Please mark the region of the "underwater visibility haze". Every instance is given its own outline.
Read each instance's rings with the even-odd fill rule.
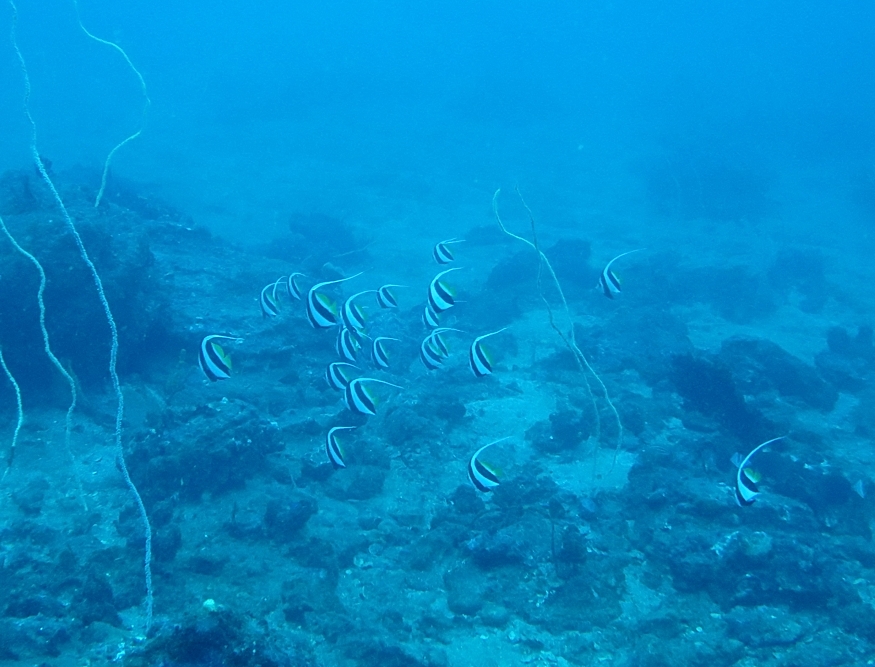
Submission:
[[[875,659],[875,316],[875,7],[869,2],[444,2],[107,2],[103,0],[6,0],[0,17],[0,665],[499,667],[504,665],[809,667],[871,665]]]

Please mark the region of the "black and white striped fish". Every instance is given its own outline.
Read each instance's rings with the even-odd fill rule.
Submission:
[[[275,297],[276,285],[278,283],[273,283],[264,287],[261,291],[260,299],[259,299],[261,311],[264,318],[269,318],[276,317],[279,312],[278,304]]]
[[[273,288],[271,293],[274,302],[279,308],[279,299],[277,294],[281,284],[284,284],[286,280],[286,276],[282,276],[274,283]]]
[[[432,344],[437,351],[445,358],[449,357],[450,351],[442,335],[445,332],[449,332],[464,333],[457,329],[444,327],[433,331],[431,336],[432,340]]]
[[[295,272],[288,276],[286,284],[288,296],[296,300],[302,300],[303,295],[301,289],[296,280],[297,277],[306,277],[303,273]]]
[[[361,275],[361,272],[347,278],[340,279],[318,283],[309,289],[307,296],[307,317],[311,324],[315,328],[329,328],[338,324],[338,315],[336,307],[329,297],[318,291],[319,289],[328,285],[337,284],[350,280]]]
[[[346,467],[344,460],[345,455],[337,439],[336,431],[352,430],[358,427],[353,426],[350,427],[342,426],[330,428],[326,438],[326,452],[329,460],[335,469],[344,468]]]
[[[234,337],[221,335],[208,335],[202,339],[199,349],[198,364],[207,379],[213,382],[223,379],[229,379],[231,374],[232,366],[230,358],[215,340],[220,339],[230,340],[236,342],[242,342],[242,339]]]
[[[621,284],[619,279],[611,268],[614,262],[627,255],[644,250],[643,248],[625,252],[615,257],[609,261],[600,274],[598,286],[606,297],[612,299],[617,295],[621,293]]]
[[[373,339],[371,351],[372,353],[372,358],[376,366],[382,369],[389,369],[389,358],[385,346],[384,341],[393,341],[400,342],[399,339],[390,337],[381,336]]]
[[[428,297],[428,304],[431,308],[434,314],[440,314],[455,305],[455,295],[449,286],[440,279],[445,275],[453,271],[462,269],[459,267],[453,267],[437,274],[433,279],[429,285],[427,299]]]
[[[403,389],[400,386],[378,379],[364,377],[351,380],[345,390],[344,400],[347,407],[352,411],[360,414],[372,416],[376,414],[377,399],[364,383],[377,383],[387,385],[399,389]]]
[[[377,291],[377,300],[380,307],[385,309],[396,308],[398,307],[398,302],[391,288],[404,287],[403,285],[388,284],[380,287]]]
[[[496,470],[492,467],[482,462],[479,458],[483,451],[489,447],[508,439],[506,436],[505,438],[486,444],[475,452],[469,460],[467,470],[469,479],[476,489],[482,492],[489,492],[500,483]]]
[[[476,377],[483,377],[493,372],[493,362],[489,353],[483,346],[481,341],[486,338],[505,331],[506,327],[499,330],[476,337],[469,349],[469,368]]]
[[[365,294],[377,292],[377,290],[368,289],[357,293],[347,298],[344,303],[341,309],[341,317],[344,324],[349,330],[359,333],[364,331],[365,327],[365,317],[361,307],[354,302],[356,298]]]
[[[735,497],[737,504],[742,507],[749,506],[753,504],[756,498],[760,493],[757,484],[760,479],[759,475],[752,470],[746,467],[751,458],[759,451],[769,445],[779,440],[783,440],[786,436],[781,436],[767,441],[757,446],[739,463],[736,476]]]
[[[428,328],[433,329],[439,327],[439,316],[435,313],[431,309],[430,305],[426,304],[423,314],[422,321],[424,325]]]
[[[347,361],[352,362],[356,361],[358,351],[361,346],[356,336],[351,330],[344,326],[339,330],[336,342],[336,350],[339,356]]]
[[[427,336],[422,342],[420,346],[420,359],[428,371],[435,370],[441,367],[443,363],[444,357],[434,346],[431,336]]]
[[[449,350],[441,334],[445,332],[460,332],[458,329],[446,328],[438,328],[431,332],[422,342],[420,346],[420,358],[427,370],[435,370],[443,365],[443,361],[449,356]]]
[[[357,370],[359,368],[350,363],[344,362],[333,362],[328,365],[324,376],[327,383],[331,388],[338,390],[344,390],[350,382],[350,380],[343,368],[351,368]]]
[[[443,265],[450,263],[455,259],[448,245],[464,242],[464,240],[462,239],[451,238],[440,242],[435,245],[433,249],[433,256],[436,262],[437,263]]]

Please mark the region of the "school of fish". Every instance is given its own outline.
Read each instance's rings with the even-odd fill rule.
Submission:
[[[386,284],[376,288],[360,290],[345,299],[339,309],[325,289],[359,278],[362,273],[334,280],[315,283],[305,293],[299,283],[308,277],[298,271],[263,286],[258,299],[263,318],[279,317],[281,294],[293,302],[304,302],[306,318],[313,328],[324,330],[337,329],[334,348],[340,360],[329,363],[323,376],[329,387],[342,393],[344,406],[351,412],[367,416],[375,416],[380,399],[376,390],[380,386],[403,390],[403,386],[379,378],[359,375],[359,357],[366,356],[377,372],[389,370],[392,344],[403,342],[399,338],[383,335],[372,337],[368,332],[367,318],[361,302],[368,295],[374,295],[379,309],[397,309],[399,305],[395,291],[406,287],[400,284]],[[437,371],[451,355],[446,339],[447,334],[465,334],[464,330],[440,325],[443,315],[456,305],[456,290],[449,284],[447,276],[463,267],[450,267],[441,271],[429,282],[422,312],[422,323],[427,331],[419,346],[419,359],[427,371]],[[232,370],[231,359],[218,341],[243,342],[240,338],[212,333],[201,340],[198,357],[199,367],[210,382],[230,379]],[[745,457],[736,456],[735,499],[740,507],[751,506],[759,494],[759,474],[747,466],[752,457],[763,448],[786,438],[781,436],[760,444]],[[509,439],[505,437],[483,445],[470,456],[467,466],[467,478],[478,491],[488,493],[500,484],[497,469],[480,458],[488,448]],[[506,326],[498,330],[477,335],[468,347],[468,365],[475,378],[482,378],[494,372],[494,360],[483,341],[508,331]],[[338,435],[357,430],[356,426],[338,425],[330,428],[325,437],[326,458],[335,469],[346,468],[345,453]],[[605,297],[614,300],[622,291],[621,282],[612,267],[617,260],[645,249],[640,248],[622,253],[609,261],[600,272],[597,287]],[[464,239],[452,238],[438,242],[432,249],[433,261],[442,266],[454,263],[455,257],[451,246],[462,243]]]

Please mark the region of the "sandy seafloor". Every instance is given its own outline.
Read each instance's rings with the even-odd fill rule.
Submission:
[[[111,271],[141,285],[128,307],[161,319],[161,335],[137,350],[139,318],[122,331],[122,345],[135,346],[122,370],[127,458],[155,528],[155,620],[150,638],[142,638],[142,544],[137,516],[112,459],[112,396],[97,370],[105,350],[85,343],[107,334],[103,322],[62,322],[79,333],[89,367],[68,456],[63,444],[64,392],[25,391],[26,422],[0,502],[0,660],[3,664],[258,665],[865,665],[875,657],[875,563],[871,500],[851,488],[871,488],[875,355],[871,340],[842,346],[836,327],[854,338],[873,313],[870,219],[848,198],[842,170],[778,165],[767,196],[779,203],[772,214],[741,220],[680,219],[654,210],[630,169],[593,138],[568,138],[564,162],[525,164],[531,146],[547,134],[456,137],[438,158],[433,139],[400,151],[401,139],[372,140],[374,126],[349,127],[348,143],[306,146],[300,137],[318,133],[317,123],[288,138],[268,123],[243,136],[189,133],[157,119],[150,148],[118,158],[126,195],[111,196],[100,213],[89,209],[93,172],[57,170],[62,194],[91,238],[146,252],[105,254],[139,258],[130,275],[114,264]],[[387,377],[405,388],[383,391],[377,417],[353,419],[320,377],[333,354],[334,334],[310,330],[299,304],[283,302],[279,318],[261,319],[256,301],[262,285],[301,268],[315,281],[364,270],[354,289],[400,283],[398,314],[370,309],[375,333],[402,338]],[[513,187],[520,186],[534,214],[540,241],[566,287],[579,345],[603,380],[626,428],[619,454],[613,417],[593,378],[580,373],[548,322],[535,282],[536,263],[528,247],[502,236],[490,209],[496,187],[505,224],[529,238],[531,229]],[[453,352],[444,369],[427,373],[416,358],[425,286],[438,269],[430,255],[435,241],[466,237],[456,248],[458,303],[445,322],[466,332],[448,339]],[[761,456],[762,494],[751,508],[734,505],[732,454],[786,433],[789,440]],[[231,380],[208,384],[197,369],[194,350],[205,333],[239,334],[245,342],[225,346],[235,363]],[[43,195],[26,211],[8,212],[19,191],[5,180],[3,214],[11,230],[32,241],[58,217]],[[288,233],[289,216],[325,215],[357,240],[359,253],[335,247],[332,233],[270,245]],[[502,470],[502,485],[488,497],[475,492],[464,475],[467,459],[480,445],[509,435],[488,457]],[[475,380],[464,363],[472,336],[505,326],[509,330],[490,342],[497,359],[494,376]],[[646,247],[622,264],[623,295],[611,302],[594,289],[600,267],[616,253]],[[325,459],[323,436],[330,424],[362,425],[346,443],[349,466],[334,472]],[[2,432],[12,434],[11,393],[3,387]],[[587,394],[587,378],[597,399],[600,438]],[[77,372],[76,347],[63,359]],[[551,291],[548,296],[563,327],[562,310]],[[51,292],[55,262],[45,257]],[[276,256],[276,248],[292,249],[288,262]],[[34,304],[17,306],[32,322]]]

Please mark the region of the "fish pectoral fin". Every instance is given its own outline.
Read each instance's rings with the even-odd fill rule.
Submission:
[[[315,297],[320,303],[322,305],[331,312],[336,315],[337,314],[336,305],[331,299],[331,298],[321,293],[316,293]]]
[[[231,369],[232,365],[231,358],[218,343],[213,343],[213,348],[216,352],[219,357],[226,366]]]

